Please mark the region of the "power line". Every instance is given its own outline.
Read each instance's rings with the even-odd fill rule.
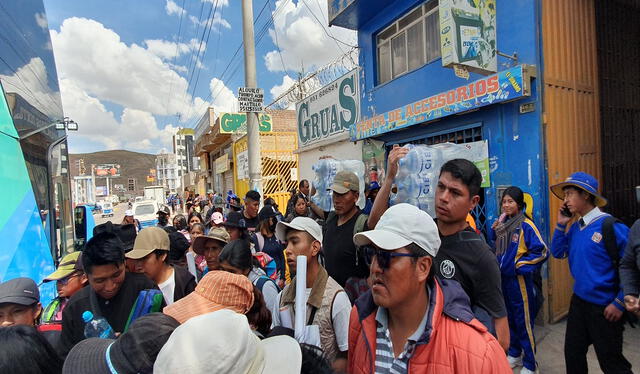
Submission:
[[[183,18],[186,12],[185,8],[184,10],[185,0],[183,0],[182,3],[179,21],[178,36],[174,55],[172,61],[172,66],[176,67],[176,61],[178,54],[181,41],[181,37],[182,23]],[[166,103],[166,109],[170,109],[169,102],[172,96],[173,82],[173,73],[170,79],[170,83]],[[166,126],[168,119],[165,117],[164,126]]]

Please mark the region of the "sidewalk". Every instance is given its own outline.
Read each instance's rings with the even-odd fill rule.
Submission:
[[[534,333],[536,337],[537,345],[537,359],[540,374],[556,374],[565,373],[564,350],[564,340],[566,325],[566,319],[558,323],[544,326],[536,325]],[[640,372],[640,325],[633,329],[626,325],[624,335],[623,352],[627,360],[631,362],[633,372]],[[589,368],[589,373],[601,373],[593,347],[591,345],[587,357]],[[516,368],[513,373],[519,373],[520,368]]]

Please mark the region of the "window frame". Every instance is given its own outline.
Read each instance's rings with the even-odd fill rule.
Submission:
[[[427,55],[429,48],[427,48],[427,18],[433,14],[439,12],[439,4],[437,0],[429,0],[405,13],[389,25],[375,34],[376,80],[376,86],[382,85],[404,75],[419,69],[441,58],[441,53],[429,60]],[[422,51],[422,57],[423,63],[417,67],[412,69],[409,68],[409,44],[407,31],[419,23],[422,23],[421,29],[422,33],[422,42],[423,46]],[[394,65],[392,41],[402,34],[404,34],[405,54],[405,59],[406,69],[402,72],[395,75],[393,71]],[[389,70],[386,74],[390,78],[385,81],[381,80],[381,68],[380,52],[383,47],[388,49],[389,61],[386,63]],[[403,19],[415,12],[418,8],[422,8],[422,15],[416,19],[400,28],[400,24]],[[380,36],[392,29],[396,31],[390,34],[380,43]],[[438,51],[440,50],[438,43]],[[431,7],[434,3],[436,5]]]

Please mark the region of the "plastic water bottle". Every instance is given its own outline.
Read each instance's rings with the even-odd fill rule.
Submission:
[[[84,334],[86,338],[90,338],[94,337],[106,339],[115,339],[116,337],[114,331],[105,318],[101,317],[95,318],[91,311],[86,311],[81,315],[85,323]]]

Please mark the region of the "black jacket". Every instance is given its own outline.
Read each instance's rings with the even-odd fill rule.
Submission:
[[[195,277],[184,268],[180,266],[173,266],[175,273],[175,281],[174,298],[174,302],[179,300],[194,291],[196,286],[196,282]]]
[[[63,311],[62,320],[62,333],[58,350],[59,354],[64,358],[75,344],[85,339],[84,332],[85,323],[82,318],[82,314],[86,311],[93,311],[94,316],[98,313],[107,320],[115,332],[122,333],[126,325],[131,310],[140,292],[146,289],[158,289],[155,283],[142,274],[132,273],[126,272],[125,279],[117,295],[108,300],[103,299],[93,291],[91,286],[85,287],[72,296],[68,304]],[[95,297],[98,309],[96,312],[91,304],[92,292]]]
[[[619,270],[620,280],[624,295],[631,295],[638,296],[640,293],[640,219],[633,224],[630,230],[626,248],[622,260],[621,259]]]

